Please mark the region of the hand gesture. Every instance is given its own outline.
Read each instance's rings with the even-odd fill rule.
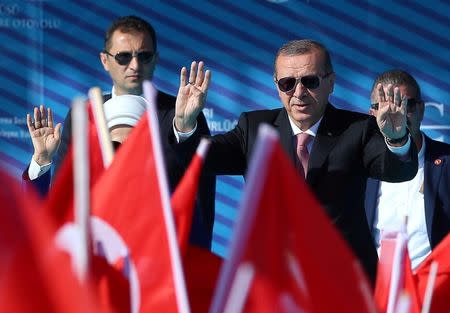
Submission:
[[[32,121],[31,115],[27,113],[27,124],[34,149],[33,159],[40,165],[44,165],[50,163],[59,146],[61,139],[61,123],[58,123],[54,128],[53,114],[50,108],[47,108],[47,113],[43,104],[39,108],[35,107],[34,110],[34,121]]]
[[[208,88],[211,77],[211,73],[208,69],[204,73],[204,63],[199,61],[197,69],[197,62],[192,61],[190,70],[189,79],[187,82],[187,69],[183,67],[180,73],[180,85],[176,101],[175,118],[175,126],[178,131],[183,132],[188,132],[195,128],[197,118],[204,106]]]
[[[406,126],[407,122],[406,115],[406,97],[402,97],[398,87],[393,87],[390,83],[385,91],[382,84],[377,84],[378,98],[378,113],[376,118],[379,129],[384,136],[389,139],[395,139],[402,138],[406,133]]]

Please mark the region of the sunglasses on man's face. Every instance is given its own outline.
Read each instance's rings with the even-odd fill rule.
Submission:
[[[114,58],[119,65],[127,65],[131,62],[132,58],[136,56],[139,63],[146,64],[150,63],[154,57],[154,53],[149,51],[133,52],[134,53],[126,51],[124,52],[119,52],[114,55],[105,50],[104,53],[105,53],[110,56],[114,57]]]
[[[311,90],[315,89],[319,87],[322,79],[333,73],[331,72],[324,75],[325,76],[312,75],[308,75],[301,77],[285,77],[280,79],[276,81],[279,89],[283,92],[287,93],[293,91],[296,87],[299,81],[306,88]]]
[[[407,99],[406,107],[407,113],[410,113],[415,112],[416,108],[416,105],[422,101],[414,98],[409,98],[411,99]],[[374,110],[378,110],[379,106],[379,103],[373,103],[372,105],[371,103],[371,108]]]

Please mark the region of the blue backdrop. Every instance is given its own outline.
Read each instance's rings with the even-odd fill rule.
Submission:
[[[211,131],[215,133],[230,130],[235,124],[241,111],[280,107],[272,77],[274,54],[281,45],[290,39],[311,38],[322,42],[330,49],[337,77],[335,90],[331,100],[336,106],[362,112],[368,112],[370,87],[375,76],[385,70],[393,68],[405,69],[414,75],[421,86],[426,106],[426,114],[422,129],[429,136],[450,143],[450,17],[450,3],[446,1],[393,1],[387,2],[374,0],[358,1],[243,1],[148,1],[80,0],[14,1],[0,0],[0,115],[0,164],[18,178],[30,160],[32,148],[25,122],[26,113],[31,111],[33,106],[43,103],[55,110],[57,121],[62,121],[74,96],[86,93],[89,88],[96,85],[109,92],[111,86],[110,79],[101,66],[98,55],[102,48],[104,32],[115,17],[132,14],[143,17],[153,24],[157,32],[160,58],[154,81],[159,88],[172,94],[177,92],[180,66],[188,66],[192,60],[204,60],[208,68],[214,72],[205,111]],[[218,254],[225,255],[229,236],[238,205],[243,182],[241,177],[220,177],[217,186],[217,209],[213,248]]]

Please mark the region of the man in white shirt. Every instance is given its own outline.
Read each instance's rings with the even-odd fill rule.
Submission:
[[[392,85],[398,87],[403,95],[407,97],[407,126],[418,152],[419,167],[416,176],[411,180],[398,183],[393,183],[369,179],[367,184],[365,205],[367,218],[378,253],[380,249],[381,230],[395,229],[402,225],[407,217],[408,251],[410,256],[413,270],[419,265],[450,230],[450,145],[430,139],[419,129],[424,115],[424,102],[421,97],[421,90],[416,80],[407,72],[399,70],[390,70],[381,74],[374,82],[371,97],[371,107],[369,111],[371,115],[378,116],[378,106],[376,86],[380,83],[384,86]]]

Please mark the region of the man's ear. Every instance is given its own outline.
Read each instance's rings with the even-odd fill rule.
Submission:
[[[100,60],[105,70],[105,71],[109,71],[109,66],[107,61],[107,57],[106,53],[102,52],[101,51],[99,55],[100,59]]]

